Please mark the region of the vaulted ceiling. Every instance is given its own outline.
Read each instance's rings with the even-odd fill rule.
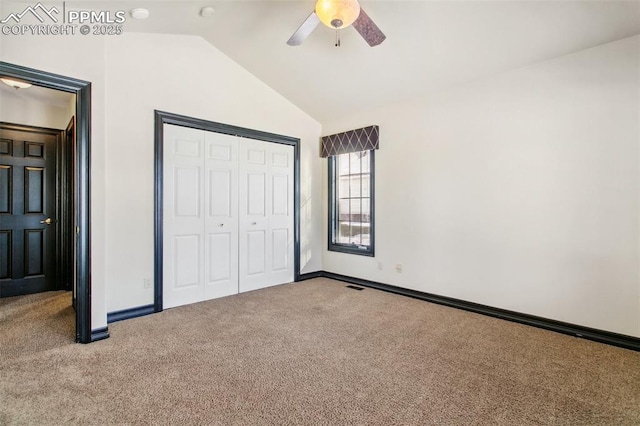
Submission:
[[[68,7],[89,7],[93,9],[130,10],[137,6],[150,10],[150,17],[140,22],[128,17],[124,31],[199,35],[320,122],[363,108],[391,103],[436,91],[613,41],[640,34],[640,1],[519,1],[469,1],[459,0],[437,1],[361,1],[362,7],[388,37],[380,46],[370,48],[352,27],[341,31],[341,47],[335,47],[335,31],[320,25],[300,47],[290,47],[285,42],[314,8],[314,0],[286,1],[155,1],[67,1]],[[205,18],[198,15],[202,6],[213,6],[216,10],[212,17]]]

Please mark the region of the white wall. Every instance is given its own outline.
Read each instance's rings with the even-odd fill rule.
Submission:
[[[0,90],[0,121],[48,128],[61,129],[65,129],[73,114],[69,110],[66,106],[60,106],[26,97],[14,89],[4,90]],[[32,90],[30,89],[20,89],[23,90]]]
[[[321,186],[318,153],[319,124],[199,37],[130,34],[110,37],[88,36],[3,36],[0,60],[92,82],[91,198],[92,242],[92,329],[106,327],[106,313],[153,303],[153,291],[143,287],[143,278],[153,278],[153,113],[154,109],[301,138],[302,272],[310,272],[321,269],[321,215],[320,204]]]
[[[302,272],[321,270],[321,214],[319,197],[321,193],[319,150],[320,125],[300,110],[201,38],[193,36],[138,34],[128,34],[107,39],[106,77],[108,86],[106,116],[107,148],[107,190],[106,194],[107,246],[106,266],[108,312],[153,303],[153,290],[144,288],[144,278],[153,278],[153,197],[154,109],[294,137],[301,138],[302,240]]]
[[[382,145],[376,156],[376,258],[369,258],[324,251],[324,270],[567,322],[640,337],[640,165],[640,37],[638,36],[530,66],[423,98],[342,117],[323,123],[323,135],[379,123]],[[394,272],[396,263],[403,264],[403,273]],[[326,195],[326,160],[323,165]]]

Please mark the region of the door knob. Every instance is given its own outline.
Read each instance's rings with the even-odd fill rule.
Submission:
[[[256,222],[252,222],[252,225],[256,225],[258,223]]]
[[[50,218],[48,218],[39,222],[42,224],[44,224],[49,225],[53,223],[53,220]]]

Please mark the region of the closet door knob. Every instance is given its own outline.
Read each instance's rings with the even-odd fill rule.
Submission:
[[[256,222],[252,222],[252,225],[256,225],[258,223]]]
[[[220,223],[222,224],[219,224],[219,227],[224,227],[224,223]]]

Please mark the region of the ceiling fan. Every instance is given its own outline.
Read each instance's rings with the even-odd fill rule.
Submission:
[[[308,37],[320,22],[328,27],[338,31],[352,25],[370,46],[376,46],[382,43],[386,37],[360,6],[357,0],[318,0],[313,11],[290,38],[286,43],[291,46],[298,46]],[[339,32],[336,33],[336,46],[340,46]]]

